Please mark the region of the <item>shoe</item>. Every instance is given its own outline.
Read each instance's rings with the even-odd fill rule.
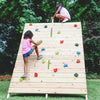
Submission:
[[[39,55],[41,56],[36,59],[39,60],[44,57],[42,56],[44,55]]]
[[[24,75],[20,77],[23,78],[27,77],[27,74],[24,74]]]
[[[61,22],[65,22],[69,20],[66,18]]]

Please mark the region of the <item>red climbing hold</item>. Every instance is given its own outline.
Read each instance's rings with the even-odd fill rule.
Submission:
[[[63,42],[64,44],[64,40],[60,40],[61,45]]]
[[[74,27],[77,27],[77,24],[74,24]]]
[[[57,72],[57,68],[53,69],[55,71],[53,72]]]
[[[32,26],[32,23],[30,23],[29,26]]]
[[[34,73],[34,76],[37,77],[38,77],[38,73]]]
[[[80,63],[80,61],[81,60],[77,59],[76,63]]]

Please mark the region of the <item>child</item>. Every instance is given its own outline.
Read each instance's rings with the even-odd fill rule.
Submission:
[[[71,19],[70,15],[67,9],[62,6],[62,3],[57,2],[56,6],[57,10],[54,15],[54,16],[50,18],[53,19],[56,17],[59,18],[59,23],[62,19],[62,22],[65,22]]]
[[[32,39],[33,35],[33,33],[29,30],[25,32],[23,41],[22,46],[22,51],[24,63],[24,75],[21,77],[27,77],[27,72],[28,62],[28,58],[30,55],[30,53],[31,55],[34,50],[35,50],[35,51],[37,55],[37,60],[39,60],[44,56],[40,55],[39,56],[38,48],[38,44],[39,46],[42,42],[41,40],[39,43],[35,43]],[[34,44],[31,48],[31,43],[35,44],[35,46]]]

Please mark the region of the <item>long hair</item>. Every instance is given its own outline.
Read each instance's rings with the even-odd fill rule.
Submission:
[[[27,31],[26,31],[24,35],[24,40],[26,38],[30,38],[30,40],[33,36],[33,33],[29,30]]]
[[[56,4],[56,8],[57,10],[60,6],[63,7],[62,3],[58,2]]]

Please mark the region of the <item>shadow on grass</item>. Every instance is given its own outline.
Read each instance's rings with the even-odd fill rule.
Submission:
[[[76,97],[85,98],[85,95],[72,94],[48,94],[48,97]],[[17,96],[23,97],[24,96],[28,96],[41,97],[45,97],[45,94],[22,94],[24,93],[18,94],[13,94],[15,93],[11,94],[12,97]]]

